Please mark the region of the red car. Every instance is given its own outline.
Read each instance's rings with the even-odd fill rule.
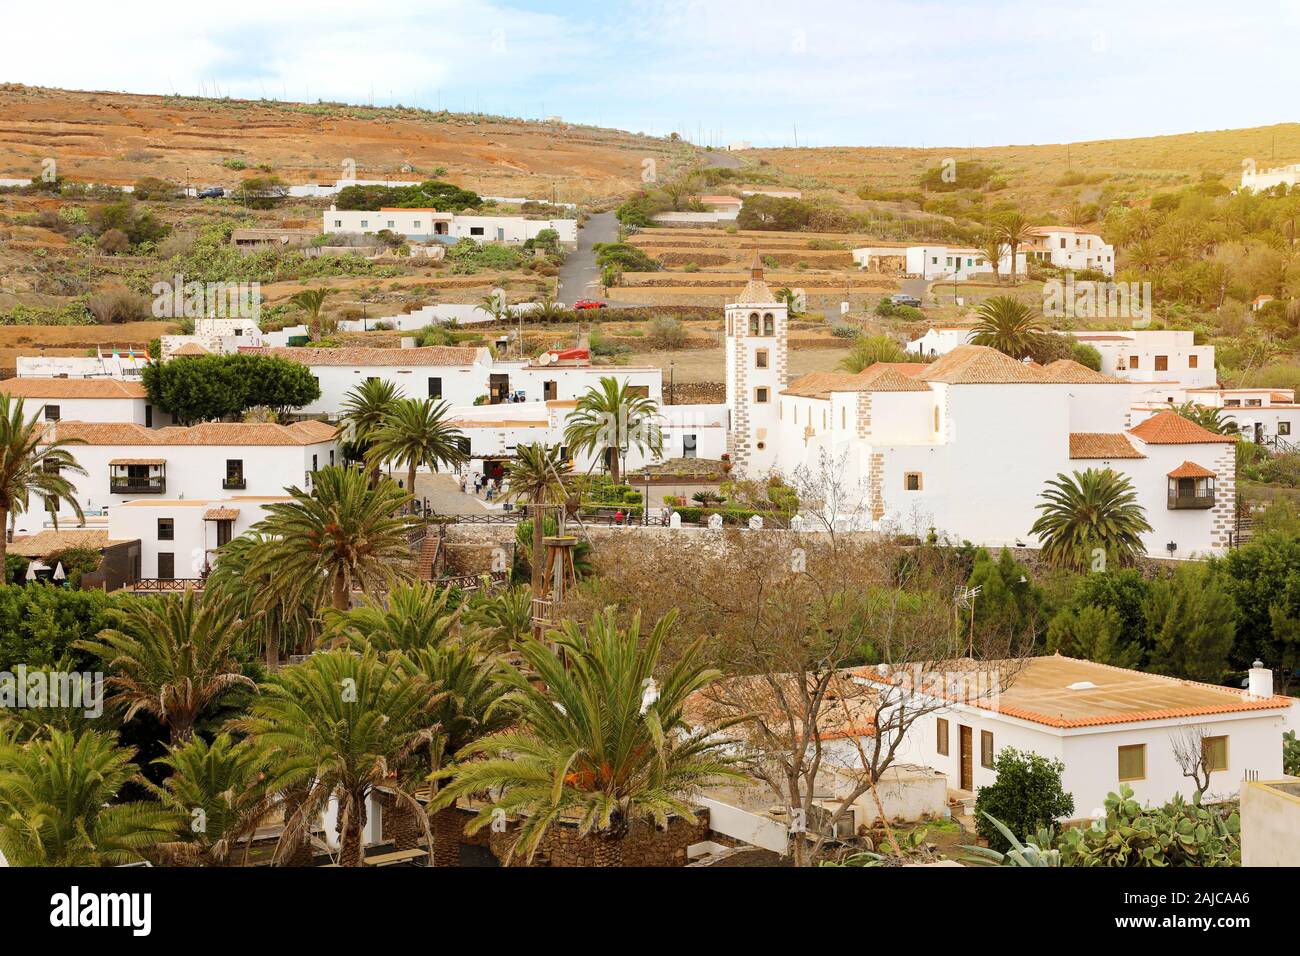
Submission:
[[[600,300],[585,298],[581,298],[576,301],[573,306],[573,310],[599,309],[603,309],[607,308],[607,303]]]

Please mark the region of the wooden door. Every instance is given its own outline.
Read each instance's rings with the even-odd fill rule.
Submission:
[[[959,725],[960,773],[960,789],[973,792],[973,732],[969,726]]]

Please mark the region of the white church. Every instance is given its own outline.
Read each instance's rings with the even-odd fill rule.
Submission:
[[[1128,476],[1153,530],[1144,536],[1146,551],[1153,556],[1185,558],[1226,551],[1235,530],[1235,438],[1217,435],[1167,410],[1136,421],[1132,409],[1138,391],[1151,387],[1094,371],[1065,359],[1043,367],[1015,360],[993,349],[962,344],[932,363],[877,364],[857,374],[816,372],[791,380],[788,369],[788,309],[765,284],[761,262],[755,257],[749,283],[725,310],[728,447],[736,472],[746,477],[820,473],[828,462],[836,470],[843,500],[855,503],[851,519],[875,529],[925,535],[930,532],[987,546],[1038,545],[1029,534],[1048,481],[1059,475],[1106,467]]]

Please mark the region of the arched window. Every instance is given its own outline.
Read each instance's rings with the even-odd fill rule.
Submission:
[[[758,313],[752,313],[749,317],[750,335],[759,335],[759,317]]]
[[[765,313],[763,317],[763,334],[766,336],[774,335],[774,316],[770,313]]]

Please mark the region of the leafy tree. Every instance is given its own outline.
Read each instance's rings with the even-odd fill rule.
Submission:
[[[565,816],[577,820],[580,835],[593,837],[595,866],[620,866],[623,842],[633,822],[649,819],[662,826],[670,814],[692,815],[688,797],[703,786],[738,776],[722,751],[724,744],[710,732],[691,731],[683,712],[687,698],[719,676],[701,662],[701,643],[692,644],[653,685],[663,645],[676,617],[667,614],[643,640],[638,613],[625,630],[616,625],[613,607],[584,627],[572,620],[542,640],[529,638],[518,647],[528,670],[508,666],[503,677],[521,711],[517,729],[479,739],[464,749],[458,762],[444,771],[452,781],[433,802],[436,807],[452,806],[459,797],[486,793],[490,797],[468,828],[473,832],[490,823],[498,809],[520,817],[518,837],[510,852],[536,853],[550,825]],[[469,761],[464,758],[481,754],[488,759]]]
[[[384,207],[407,208],[420,208],[429,207],[445,212],[460,212],[466,209],[478,209],[482,204],[482,199],[475,193],[449,183],[437,180],[429,180],[414,186],[359,185],[346,187],[340,191],[334,202],[340,210],[359,210],[376,211]]]
[[[77,735],[61,730],[54,730],[23,745],[0,738],[0,851],[11,866],[39,866],[56,867],[117,865],[141,861],[146,851],[176,834],[181,822],[175,813],[152,802],[114,802],[127,784],[140,782],[133,749],[118,747],[111,735],[86,730]]]
[[[354,587],[371,594],[413,577],[412,557],[407,537],[407,519],[398,512],[411,500],[395,483],[384,479],[376,489],[370,489],[364,473],[357,469],[333,466],[317,470],[311,494],[293,486],[288,490],[293,501],[273,503],[265,507],[266,517],[249,530],[272,539],[274,544],[259,550],[249,565],[253,575],[272,574],[285,590],[284,601],[297,601],[326,581],[333,609],[347,610]]]
[[[1232,661],[1234,668],[1243,670],[1258,658],[1276,670],[1280,676],[1279,687],[1284,694],[1300,665],[1300,534],[1273,533],[1258,536],[1244,546],[1232,550],[1214,565],[1222,572],[1224,585],[1235,600],[1237,611],[1236,639]]]
[[[413,496],[408,505],[413,515],[416,501],[414,496],[417,467],[426,467],[437,471],[441,465],[458,466],[468,459],[464,446],[464,434],[446,421],[451,405],[445,401],[436,403],[428,399],[397,399],[388,414],[370,436],[371,445],[367,453],[368,464],[373,468],[385,462],[405,465],[407,470],[407,490]]]
[[[153,362],[145,366],[142,379],[150,402],[168,412],[185,425],[210,420],[237,419],[247,409],[260,406],[273,409],[281,416],[320,398],[319,384],[305,365],[272,356],[237,354],[190,357],[161,363]]]
[[[75,486],[64,473],[86,475],[85,471],[76,461],[69,448],[85,442],[79,439],[49,437],[37,411],[26,419],[24,400],[0,393],[0,566],[4,566],[7,553],[7,534],[16,515],[30,510],[34,497],[50,514],[56,528],[58,507],[66,502],[84,525],[82,509],[75,495]]]
[[[46,667],[61,663],[65,669],[83,670],[93,662],[94,656],[76,648],[78,641],[91,639],[111,623],[108,612],[111,607],[135,600],[132,596],[110,596],[99,590],[77,591],[42,583],[23,586],[0,586],[0,671],[13,671],[18,664],[25,663],[29,668]]]
[[[1033,633],[1042,631],[1042,596],[1040,590],[1029,576],[1028,569],[1016,560],[1009,549],[1002,549],[997,559],[992,558],[986,549],[981,548],[976,553],[967,587],[979,587],[980,591],[974,603],[976,627],[990,629],[996,633]],[[968,626],[970,612],[966,612]]]
[[[843,371],[857,374],[879,362],[902,362],[907,360],[907,354],[893,337],[886,335],[860,335],[855,338],[848,354],[840,360],[838,368]]]
[[[1145,551],[1140,535],[1151,530],[1128,478],[1110,469],[1091,469],[1069,476],[1062,474],[1050,481],[1042,503],[1036,506],[1042,513],[1028,532],[1040,539],[1042,556],[1051,564],[1081,571],[1099,569],[1094,566],[1099,558],[1118,564],[1131,563]]]
[[[972,344],[994,348],[1015,359],[1022,359],[1034,348],[1037,339],[1044,331],[1040,316],[1027,304],[1010,296],[994,296],[982,302],[976,311],[977,321],[970,340]]]
[[[180,193],[180,186],[176,183],[155,177],[146,176],[137,180],[132,191],[132,196],[138,201],[157,201],[175,199]]]
[[[978,833],[988,841],[991,848],[1002,853],[1010,850],[1010,844],[1002,833],[988,821],[989,815],[1005,822],[1008,829],[1015,833],[1029,834],[1060,819],[1070,817],[1075,810],[1073,797],[1063,789],[1061,778],[1065,765],[1032,752],[1022,752],[1008,746],[999,752],[995,762],[997,781],[978,790],[975,812]]]
[[[1178,567],[1172,577],[1158,579],[1151,584],[1144,611],[1151,634],[1150,668],[1157,672],[1179,677],[1213,683],[1220,682],[1229,668],[1229,657],[1234,643],[1237,609],[1233,598],[1216,572],[1206,564],[1192,563]]]
[[[260,176],[247,179],[240,184],[239,193],[245,206],[252,209],[270,209],[280,204],[289,194],[288,185],[277,176]]]
[[[565,432],[565,442],[574,453],[587,452],[602,458],[614,484],[619,483],[627,450],[633,445],[643,452],[658,455],[662,450],[662,434],[657,421],[658,411],[656,403],[652,399],[634,394],[632,386],[612,376],[604,376],[578,400],[575,408],[568,417]]]
[[[216,598],[197,599],[191,591],[182,597],[144,598],[109,612],[114,625],[101,632],[97,640],[78,641],[77,647],[99,656],[110,675],[105,683],[112,691],[106,703],[125,708],[124,721],[143,711],[168,727],[173,745],[189,740],[200,714],[237,685],[252,687],[256,684],[242,672],[237,653],[243,627],[228,605]]]
[[[1084,605],[1077,609],[1070,607],[1062,608],[1052,619],[1047,631],[1047,651],[1114,666],[1133,669],[1140,666],[1144,653],[1142,643],[1124,638],[1122,618],[1114,608],[1091,605]]]
[[[1076,577],[1070,605],[1076,612],[1089,605],[1113,610],[1118,617],[1119,629],[1118,636],[1122,644],[1135,643],[1145,648],[1146,632],[1145,603],[1150,585],[1137,568],[1109,568],[1102,572],[1094,572]]]
[[[1085,343],[1075,342],[1071,347],[1071,358],[1080,364],[1094,371],[1101,371],[1102,363],[1100,352],[1094,347]]]
[[[742,230],[799,231],[807,227],[812,214],[812,206],[796,198],[753,195],[745,198],[736,222],[737,227]]]

